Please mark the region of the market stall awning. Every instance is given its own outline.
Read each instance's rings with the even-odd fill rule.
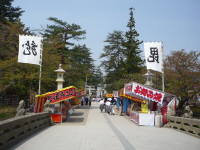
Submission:
[[[114,97],[113,96],[113,94],[109,93],[110,94],[106,94],[105,97],[110,98]]]
[[[124,97],[130,100],[142,103],[144,103],[146,102],[142,99],[135,97],[131,95],[125,94],[125,88],[123,88],[119,90],[119,96]]]
[[[124,97],[137,102],[144,103],[145,103],[145,101],[136,97],[129,95],[124,95]]]
[[[71,99],[76,98],[77,92],[77,91],[76,87],[72,86],[70,86],[68,87],[54,91],[46,93],[41,95],[37,95],[36,97],[46,97],[47,100],[50,100],[50,104],[53,104],[61,102],[67,100]]]

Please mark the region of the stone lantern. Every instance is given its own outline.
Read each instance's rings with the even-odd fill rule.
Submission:
[[[63,76],[65,72],[62,68],[61,69],[62,64],[59,64],[59,68],[56,70],[55,71],[57,74],[57,80],[56,78],[57,85],[57,89],[62,89],[63,88],[63,84],[64,80]]]
[[[146,77],[146,81],[145,84],[146,86],[151,87],[153,86],[153,82],[152,81],[153,74],[148,70],[146,74],[143,75]]]

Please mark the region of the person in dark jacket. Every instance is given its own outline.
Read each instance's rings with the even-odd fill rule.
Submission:
[[[85,97],[85,104],[88,105],[88,101],[89,101],[88,97]]]

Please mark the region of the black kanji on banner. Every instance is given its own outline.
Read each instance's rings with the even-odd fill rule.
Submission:
[[[151,47],[150,50],[150,55],[147,61],[150,62],[155,62],[155,60],[158,64],[159,62],[158,48],[156,47]]]
[[[31,45],[29,41],[28,41],[24,44],[22,44],[23,49],[24,47],[23,54],[26,55],[31,55],[31,51],[33,55],[36,56],[37,54],[36,47],[38,47],[38,44],[37,46],[33,40],[31,43]]]

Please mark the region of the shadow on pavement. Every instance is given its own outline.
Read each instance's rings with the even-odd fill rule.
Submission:
[[[90,106],[86,105],[81,106],[78,108],[77,109],[90,109]],[[76,110],[76,109],[75,109]]]
[[[71,122],[72,123],[76,123],[85,121],[84,120],[84,118],[80,117],[82,118],[74,118],[70,117],[67,121],[64,122],[68,123]]]
[[[90,106],[84,105],[85,106],[80,106],[74,109],[74,111],[67,120],[63,122],[63,125],[84,125],[86,124],[89,111],[91,108]]]
[[[84,115],[84,112],[75,112],[70,116],[80,116]]]

